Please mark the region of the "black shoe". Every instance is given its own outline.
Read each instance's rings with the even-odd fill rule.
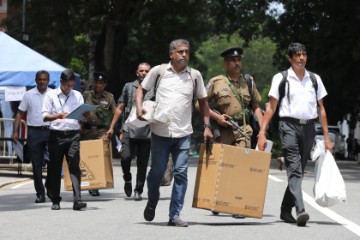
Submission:
[[[175,216],[173,219],[169,219],[168,226],[184,227],[188,227],[188,223],[182,220],[179,216]]]
[[[155,208],[157,207],[153,207],[148,203],[150,202],[148,202],[144,211],[144,219],[147,221],[152,221],[154,219],[155,215]]]
[[[217,215],[219,215],[219,212],[212,211],[211,210],[212,214]]]
[[[43,203],[47,200],[45,200],[45,196],[43,195],[41,195],[37,197],[35,201],[35,203]]]
[[[60,210],[60,204],[58,203],[53,203],[51,209],[52,210]]]
[[[137,201],[141,201],[142,200],[142,196],[140,192],[139,194],[136,190],[134,193],[134,200]]]
[[[233,214],[232,217],[236,219],[245,219],[245,216],[238,214]]]
[[[100,196],[99,190],[89,190],[89,194],[92,196]]]
[[[310,218],[308,213],[304,212],[298,214],[296,222],[297,222],[297,226],[302,226],[300,227],[306,226],[306,224],[309,219]]]
[[[87,203],[81,201],[78,201],[74,202],[73,206],[73,210],[82,210],[80,209],[85,208],[87,207]]]
[[[132,185],[131,181],[127,181],[129,182],[125,182],[124,186],[124,190],[127,197],[130,197],[132,194]]]
[[[280,219],[287,223],[295,223],[297,222],[293,216],[292,217],[291,211],[281,210]]]

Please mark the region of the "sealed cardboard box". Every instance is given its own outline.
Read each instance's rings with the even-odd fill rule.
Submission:
[[[262,218],[266,192],[271,157],[271,153],[242,148],[220,144],[215,144],[211,145],[211,149],[207,154],[205,145],[203,143],[201,146],[197,172],[195,188],[192,207],[206,209],[213,211],[234,214],[238,214],[251,217]]]
[[[98,139],[100,140],[94,140],[80,141],[80,159],[81,181],[81,190],[97,189],[112,188],[114,187],[113,175],[112,160],[112,155],[111,142],[108,140]],[[72,190],[72,185],[66,160],[64,158],[64,189],[69,191]]]

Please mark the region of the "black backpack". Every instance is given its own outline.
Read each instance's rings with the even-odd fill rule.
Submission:
[[[279,120],[279,109],[282,101],[285,96],[285,89],[287,85],[287,99],[290,104],[290,91],[289,82],[287,79],[288,73],[287,69],[286,71],[282,71],[281,73],[283,76],[283,78],[280,83],[278,88],[279,92],[279,98],[276,110],[273,116],[269,125],[269,130],[272,131],[276,131],[278,130]],[[309,71],[307,72],[309,72],[313,87],[314,87],[316,96],[317,96],[318,84],[314,73]]]

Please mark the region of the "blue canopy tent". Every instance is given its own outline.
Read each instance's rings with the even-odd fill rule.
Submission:
[[[49,85],[56,87],[60,86],[60,77],[61,73],[65,68],[16,40],[11,37],[4,32],[0,32],[0,86],[20,86],[33,87],[36,85],[35,80],[35,75],[37,71],[44,70],[48,71],[50,75],[50,81]],[[80,76],[77,74],[75,89],[80,91]]]

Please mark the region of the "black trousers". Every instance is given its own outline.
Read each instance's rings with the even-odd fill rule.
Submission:
[[[285,209],[291,210],[295,205],[297,213],[305,212],[302,193],[302,181],[307,161],[310,157],[310,153],[315,140],[315,128],[313,122],[312,124],[302,125],[298,123],[295,123],[284,120],[280,120],[279,125],[280,136],[282,144],[282,150],[286,168],[288,180],[288,185],[285,191],[281,207]]]
[[[34,185],[37,197],[41,195],[45,195],[45,189],[42,180],[42,169],[45,155],[48,155],[48,143],[50,131],[48,128],[34,127],[28,126],[27,144],[29,149],[28,153],[32,164]]]
[[[80,135],[79,131],[57,131],[51,130],[49,140],[49,156],[50,160],[48,166],[48,172],[46,180],[47,196],[51,199],[53,203],[59,203],[62,198],[60,197],[61,179],[62,166],[64,157],[65,155],[67,162],[69,168],[70,176],[72,183],[74,198],[74,202],[80,200],[81,200],[81,189],[80,191],[81,174],[79,164],[80,159],[79,152],[80,145],[79,141],[80,139]]]
[[[148,140],[143,140],[131,139],[128,132],[123,132],[122,139],[122,149],[120,153],[121,164],[123,172],[123,178],[126,183],[132,180],[131,169],[131,162],[136,154],[137,160],[137,166],[136,185],[134,191],[135,191],[141,194],[143,190],[146,179],[147,168],[150,154],[150,149],[151,143],[150,139]]]

